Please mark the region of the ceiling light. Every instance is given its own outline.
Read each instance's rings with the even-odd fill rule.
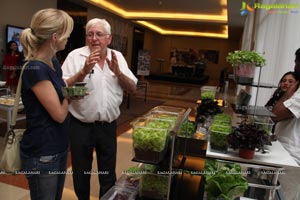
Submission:
[[[168,30],[164,29],[163,29],[160,27],[145,21],[136,21],[136,23],[140,24],[149,28],[163,35],[173,35],[186,36],[205,37],[210,37],[217,38],[228,39],[228,26],[226,25],[222,26],[225,27],[222,29],[224,29],[222,33],[206,32],[187,31]]]

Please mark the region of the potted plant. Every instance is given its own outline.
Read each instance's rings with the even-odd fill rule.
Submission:
[[[262,55],[257,52],[253,51],[241,50],[237,50],[233,52],[229,52],[228,56],[226,58],[227,62],[229,62],[235,69],[236,80],[238,83],[251,84],[253,80],[255,69],[255,67],[261,67],[265,65],[266,64],[266,60]]]
[[[229,147],[233,148],[234,149],[239,149],[239,156],[243,158],[250,159],[252,159],[254,155],[255,150],[264,152],[264,146],[267,145],[272,145],[271,143],[270,136],[265,130],[259,129],[257,125],[244,123],[243,121],[243,123],[238,126],[238,127],[234,128],[233,132],[227,136],[227,140]],[[245,155],[242,153],[250,153],[249,155]]]

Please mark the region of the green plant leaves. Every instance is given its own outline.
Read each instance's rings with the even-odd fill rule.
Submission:
[[[234,67],[239,66],[237,65],[248,63],[252,63],[256,65],[257,67],[261,67],[265,65],[266,65],[266,59],[261,55],[257,52],[253,51],[239,50],[237,50],[233,52],[230,52],[226,58],[227,62],[228,62]]]

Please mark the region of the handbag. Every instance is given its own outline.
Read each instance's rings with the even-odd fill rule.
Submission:
[[[7,134],[8,134],[6,144],[0,163],[0,169],[6,173],[10,174],[14,174],[21,170],[21,166],[20,149],[20,142],[23,136],[25,129],[10,129]]]
[[[22,81],[22,75],[27,62],[23,65],[20,75],[16,93],[15,98],[10,127],[6,135],[5,146],[2,157],[0,163],[0,169],[6,173],[11,174],[15,174],[19,171],[21,170],[20,146],[20,142],[23,136],[25,129],[15,129],[16,119],[19,105],[21,89]]]

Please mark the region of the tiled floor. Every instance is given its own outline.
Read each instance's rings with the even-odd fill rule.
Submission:
[[[198,85],[179,84],[150,81],[148,84],[148,93],[147,100],[151,99],[164,101],[164,105],[195,108],[196,104],[195,103],[200,95],[200,86]],[[125,133],[118,137],[117,173],[118,178],[122,175],[122,171],[127,169],[128,167],[136,165],[137,163],[131,161],[133,156],[132,147],[132,143],[130,126],[127,123],[118,129]],[[4,183],[1,178],[4,175],[0,175],[0,199],[7,200],[28,200],[30,199],[28,190],[26,185],[17,187],[12,184]],[[284,187],[283,188],[287,196],[286,200],[296,199],[294,197],[296,192],[299,187],[299,170],[292,169],[288,169],[289,175],[284,178],[281,183]],[[63,196],[63,200],[73,200],[77,199],[73,191],[72,176],[67,174]],[[96,175],[91,177],[91,200],[99,199],[97,197],[99,192],[98,179]],[[227,97],[229,103],[234,101],[234,85],[231,85],[229,95],[219,94],[219,98]],[[93,162],[93,169],[97,168],[95,159]],[[3,138],[0,136],[0,144],[3,144]],[[143,93],[141,93],[136,96],[143,98]],[[217,85],[216,83],[212,82],[207,85]],[[135,109],[135,106],[131,106],[130,109]],[[3,145],[0,145],[0,153],[2,152],[1,149]]]

